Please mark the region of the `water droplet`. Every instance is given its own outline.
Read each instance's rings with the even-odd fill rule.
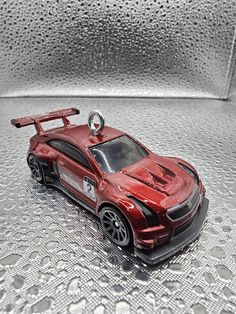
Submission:
[[[83,247],[84,250],[88,252],[92,252],[94,248],[94,246],[89,244],[85,244]]]
[[[132,271],[133,267],[133,263],[130,261],[124,261],[122,264],[122,269],[125,273],[126,272]]]
[[[70,242],[69,245],[73,250],[78,250],[80,247],[78,243],[76,242]]]
[[[109,255],[108,260],[111,265],[118,265],[118,257],[113,255],[111,256],[110,257]]]
[[[51,308],[53,300],[52,298],[46,297],[44,298],[32,306],[31,309],[33,313],[42,313],[46,311]]]
[[[30,227],[34,228],[32,229],[39,228],[42,224],[42,222],[40,221],[32,221],[34,222],[30,223]]]
[[[39,292],[39,286],[35,285],[33,286],[27,290],[27,293],[32,296],[37,296]]]
[[[174,264],[170,264],[169,268],[172,272],[177,273],[183,272],[183,269],[181,264],[179,263],[172,263]]]
[[[39,252],[35,251],[31,253],[29,257],[30,260],[32,260],[36,259],[39,254]]]
[[[191,261],[192,266],[197,269],[197,268],[201,267],[201,262],[199,260],[195,259]]]
[[[13,286],[15,289],[19,289],[24,285],[25,279],[23,276],[16,275],[12,278],[14,279]]]
[[[205,293],[202,287],[200,286],[194,286],[193,289],[197,294],[204,294]]]
[[[231,279],[232,275],[232,272],[224,265],[218,265],[215,267],[221,279],[227,280]]]
[[[46,244],[46,248],[48,251],[52,251],[56,250],[58,243],[57,241],[51,241],[47,243]]]
[[[104,305],[101,304],[97,306],[94,308],[93,314],[104,314],[105,313],[105,309]]]
[[[166,281],[162,283],[164,284],[163,285],[167,287],[165,288],[168,288],[170,292],[173,292],[181,288],[182,284],[178,281]]]
[[[34,238],[33,241],[35,244],[39,244],[43,239],[43,237],[38,236]]]
[[[127,302],[123,300],[121,301],[116,302],[115,308],[116,312],[116,314],[129,314],[131,313],[130,308],[130,304]]]
[[[104,275],[99,278],[99,282],[101,286],[105,286],[108,285],[109,281],[109,278],[105,275]]]
[[[68,263],[68,261],[63,260],[59,260],[57,263],[56,267],[62,269],[66,268],[66,267]]]
[[[19,261],[22,256],[17,254],[12,254],[10,255],[5,257],[1,259],[0,260],[0,264],[3,266],[7,266],[14,265]]]
[[[232,290],[227,287],[224,287],[222,290],[223,293],[226,298],[231,298],[229,297],[235,296],[235,294]]]
[[[50,264],[51,259],[50,258],[49,256],[46,256],[42,258],[40,265],[43,267],[49,264]]]
[[[94,258],[91,262],[91,265],[95,267],[100,267],[102,260],[99,258],[98,257]]]
[[[23,268],[23,270],[27,272],[31,267],[31,264],[26,264]]]
[[[137,312],[137,314],[145,314],[146,312],[143,307],[139,306],[141,307],[138,307]]]
[[[149,291],[146,292],[146,299],[148,303],[152,304],[152,305],[154,308],[155,310],[155,302],[156,304],[155,299],[155,294],[154,292],[149,290]]]
[[[117,284],[115,285],[113,285],[112,288],[113,291],[118,294],[122,292],[123,292],[124,289],[121,285]]]
[[[207,312],[204,306],[200,304],[195,304],[191,307],[192,309],[194,314],[206,314]]]
[[[221,259],[225,258],[225,253],[223,249],[219,247],[216,246],[214,247],[210,250],[210,254],[215,258],[217,259]]]
[[[142,281],[140,282],[147,283],[149,281],[150,277],[150,276],[147,272],[140,270],[138,270],[135,276],[137,280]]]
[[[215,282],[215,280],[212,274],[207,272],[204,274],[204,277],[207,283],[210,284],[214,282]]]
[[[81,278],[79,277],[75,278],[74,278],[69,282],[68,287],[68,294],[72,294],[75,295],[79,293],[80,291],[80,284]]]
[[[83,314],[86,306],[87,300],[84,298],[81,299],[77,302],[76,303],[72,303],[69,305],[68,312],[71,314]]]
[[[39,271],[39,279],[45,282],[49,282],[54,276],[53,274],[49,273],[44,273]]]
[[[19,246],[19,250],[22,251],[26,251],[29,247],[30,246],[21,245],[23,246]]]

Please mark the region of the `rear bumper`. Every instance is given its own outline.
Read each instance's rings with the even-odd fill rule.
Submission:
[[[207,212],[209,204],[209,200],[204,197],[203,199],[202,206],[198,210],[196,216],[190,226],[183,232],[172,238],[171,241],[157,247],[151,250],[147,250],[135,248],[134,251],[135,255],[148,264],[152,265],[160,262],[168,258],[176,253],[181,250],[198,237],[205,219]]]

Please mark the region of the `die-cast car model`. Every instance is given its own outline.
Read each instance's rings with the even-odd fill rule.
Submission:
[[[196,170],[187,162],[175,157],[165,157],[157,155],[131,136],[121,131],[111,127],[105,126],[102,114],[98,111],[91,112],[89,116],[88,125],[72,125],[67,117],[72,115],[79,114],[79,110],[75,108],[70,108],[39,115],[10,120],[13,126],[20,128],[29,125],[34,125],[38,133],[30,139],[27,161],[33,178],[39,182],[57,187],[91,212],[100,217],[101,223],[105,233],[114,243],[122,247],[134,246],[134,253],[146,263],[155,264],[167,258],[183,248],[192,241],[197,238],[207,213],[208,201],[205,197],[205,190]],[[44,131],[41,123],[55,119],[62,119],[64,126]],[[97,124],[93,121],[95,117],[99,120]]]

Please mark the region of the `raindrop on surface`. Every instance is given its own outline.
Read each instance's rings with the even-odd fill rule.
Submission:
[[[202,305],[200,304],[195,304],[192,306],[192,310],[194,314],[207,314],[206,308]]]
[[[56,241],[51,241],[47,243],[46,244],[46,249],[49,251],[54,251],[57,247],[58,244],[60,244]]]
[[[27,290],[27,293],[32,296],[37,296],[39,292],[39,286],[35,285],[33,286]]]
[[[149,281],[150,277],[150,276],[147,272],[140,270],[138,270],[135,276],[137,280],[141,281],[139,282],[147,283]]]
[[[93,314],[104,314],[105,312],[105,306],[101,304],[97,306],[96,306],[93,311]]]
[[[216,268],[218,275],[219,273],[219,277],[224,280],[230,280],[233,274],[232,273],[227,267],[228,266],[222,265],[218,265],[214,267]]]
[[[216,246],[214,247],[210,250],[211,257],[212,256],[217,259],[223,259],[225,257],[225,253],[223,249],[219,247]]]
[[[71,303],[68,308],[68,310],[69,314],[83,314],[86,306],[87,300],[88,299],[83,298],[81,299],[77,302],[75,303]]]
[[[25,278],[22,276],[16,275],[12,278],[14,279],[13,283],[13,287],[16,289],[20,289],[22,286],[23,288],[23,286],[25,282]]]
[[[44,298],[35,304],[31,307],[31,313],[42,313],[46,311],[51,308],[51,307],[53,300],[52,298],[46,297]]]
[[[75,278],[74,278],[69,282],[67,290],[68,292],[68,294],[74,294],[72,295],[76,294],[75,295],[79,293],[80,291],[80,284],[81,278],[79,277]]]
[[[10,255],[5,257],[1,259],[0,260],[0,264],[3,266],[7,266],[7,265],[9,266],[14,265],[19,261],[22,256],[17,254],[12,254]]]
[[[181,288],[182,284],[178,281],[166,281],[162,284],[171,292],[173,292]]]
[[[116,302],[115,309],[116,312],[114,313],[119,314],[129,314],[131,313],[130,308],[130,304],[126,301],[123,300],[121,301]]]

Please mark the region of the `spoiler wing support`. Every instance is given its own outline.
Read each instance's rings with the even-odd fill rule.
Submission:
[[[75,108],[67,108],[69,109],[65,109],[49,112],[43,115],[36,115],[13,119],[11,120],[11,124],[17,128],[25,127],[26,126],[30,125],[34,125],[37,133],[39,135],[45,135],[45,132],[42,127],[41,123],[49,121],[58,119],[62,119],[62,121],[65,127],[67,127],[71,125],[70,121],[66,118],[69,116],[75,115],[80,113],[79,109]]]

